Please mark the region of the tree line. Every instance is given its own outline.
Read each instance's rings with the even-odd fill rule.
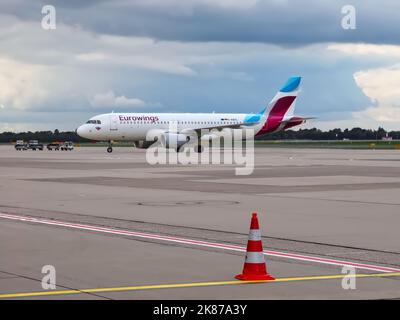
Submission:
[[[30,132],[32,131],[15,133],[16,132],[6,132],[0,133],[0,143],[12,143],[18,140],[22,140],[26,141],[33,140],[38,140],[43,143],[57,142],[72,141],[75,143],[90,142],[90,140],[85,139],[79,136],[73,131],[67,131],[61,132],[57,129],[53,131],[42,131]]]
[[[342,140],[346,139],[353,140],[380,140],[385,137],[390,137],[394,140],[400,139],[400,131],[387,131],[380,127],[376,130],[364,129],[357,127],[350,129],[334,129],[326,131],[321,130],[316,128],[308,129],[290,130],[273,133],[261,138],[263,140]]]
[[[357,128],[349,129],[334,129],[325,131],[315,128],[310,129],[290,130],[273,133],[257,139],[266,140],[342,140],[346,139],[353,140],[380,140],[387,136],[395,140],[400,140],[400,131],[394,131],[386,132],[383,128],[379,128],[376,130]],[[72,141],[76,143],[90,142],[90,140],[80,137],[73,131],[67,131],[61,132],[57,129],[53,131],[19,132],[21,133],[9,132],[0,133],[0,143],[11,143],[17,140],[22,140],[26,141],[31,140],[38,140],[41,142],[47,143],[57,141],[61,142],[66,141]]]

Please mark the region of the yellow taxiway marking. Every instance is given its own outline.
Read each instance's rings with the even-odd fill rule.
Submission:
[[[225,285],[237,285],[261,283],[273,283],[292,282],[299,281],[320,280],[341,279],[345,277],[350,277],[350,275],[342,274],[332,275],[310,276],[298,277],[278,278],[274,280],[236,281],[226,281],[204,282],[169,284],[146,285],[119,287],[99,288],[83,289],[67,290],[45,291],[32,292],[12,293],[0,294],[0,298],[10,298],[33,297],[59,295],[64,295],[88,293],[100,293],[124,291],[133,291],[157,289],[185,288],[190,287],[222,286]],[[400,277],[400,272],[398,273],[389,273],[367,274],[356,274],[353,276],[357,278],[390,277]]]

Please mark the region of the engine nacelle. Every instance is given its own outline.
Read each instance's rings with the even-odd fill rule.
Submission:
[[[165,133],[161,135],[160,140],[162,145],[166,148],[174,149],[178,149],[183,145],[190,141],[190,137],[184,134],[172,133]]]
[[[134,144],[136,148],[143,149],[147,149],[157,141],[146,141],[142,140],[140,141],[134,141]]]
[[[201,137],[201,141],[211,141],[221,138],[219,135],[212,133],[210,134],[206,134]]]

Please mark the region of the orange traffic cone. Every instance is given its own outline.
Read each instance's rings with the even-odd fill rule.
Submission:
[[[261,237],[257,215],[257,213],[253,213],[251,221],[249,237],[247,248],[246,256],[243,271],[243,273],[234,277],[239,280],[274,280],[275,278],[268,274],[267,271],[266,264],[263,252]]]

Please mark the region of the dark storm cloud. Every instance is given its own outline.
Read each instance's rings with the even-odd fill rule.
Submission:
[[[152,111],[211,112],[257,112],[262,109],[289,75],[300,75],[304,76],[303,89],[297,106],[299,114],[316,116],[321,120],[329,120],[336,125],[336,120],[353,120],[353,112],[361,112],[372,104],[375,96],[367,96],[354,78],[355,72],[364,71],[369,77],[362,83],[368,87],[375,69],[384,68],[382,78],[389,82],[400,77],[385,70],[398,62],[397,48],[369,44],[399,44],[400,23],[397,14],[400,10],[400,1],[300,0],[139,0],[135,1],[121,0],[86,1],[76,0],[1,0],[0,5],[0,84],[0,108],[2,122],[23,124],[33,122],[46,128],[62,120],[65,127],[71,129],[100,110],[93,107],[96,97],[132,102],[139,98]],[[44,31],[40,26],[42,5],[53,4],[57,11],[57,31]],[[357,30],[343,30],[341,26],[341,9],[344,4],[353,4],[357,10]],[[106,104],[104,111],[116,110],[112,101]],[[368,42],[356,49],[354,42]],[[137,36],[145,36],[153,39],[138,39]],[[333,44],[325,42],[347,42],[344,44]],[[378,91],[378,98],[387,95]],[[63,112],[68,115],[67,119],[59,115]]]
[[[273,43],[283,45],[298,45],[322,42],[358,42],[399,44],[400,20],[398,14],[400,10],[400,2],[396,0],[375,1],[371,0],[334,0],[330,1],[312,0],[299,1],[295,0],[246,1],[224,0],[217,1],[183,0],[148,0],[80,1],[76,0],[70,1],[53,0],[36,3],[24,1],[2,1],[1,8],[3,13],[11,13],[25,19],[36,19],[42,4],[51,4],[56,5],[58,21],[81,26],[96,33],[132,36],[145,36],[162,40],[195,41],[221,41]],[[341,7],[347,4],[353,4],[357,11],[357,30],[344,30],[341,26]]]

